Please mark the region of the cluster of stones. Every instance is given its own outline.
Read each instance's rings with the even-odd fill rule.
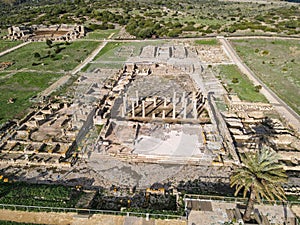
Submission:
[[[18,121],[16,125],[6,130],[0,136],[1,143],[0,148],[0,160],[4,163],[16,163],[22,165],[29,165],[62,166],[70,166],[76,162],[78,156],[75,152],[77,145],[87,133],[89,129],[93,124],[93,117],[98,106],[94,104],[99,98],[101,88],[98,85],[99,81],[92,77],[82,76],[74,83],[77,87],[72,99],[58,97],[52,101],[45,103],[40,103],[44,106],[34,110],[22,119]]]
[[[13,62],[0,62],[0,71],[2,71],[14,64]]]
[[[287,165],[293,165],[293,170],[298,170],[297,167],[299,164],[298,156],[300,156],[300,152],[298,151],[300,144],[300,140],[296,137],[292,131],[285,127],[280,120],[268,117],[267,115],[274,111],[272,105],[264,103],[252,103],[235,101],[230,104],[230,109],[228,113],[222,113],[233,139],[238,152],[252,151],[256,151],[264,145],[276,148],[282,161],[287,162]],[[290,169],[292,168],[286,165],[286,169]]]
[[[1,138],[0,152],[0,160],[5,163],[10,163],[40,165],[58,165],[68,156],[70,148],[76,136],[76,133],[72,125],[71,119],[72,113],[68,112],[70,104],[66,102],[59,103],[50,103],[38,110],[30,113],[23,119],[19,121],[15,128],[8,132],[3,134]],[[67,162],[60,165],[70,165]]]
[[[71,41],[85,36],[85,30],[83,26],[81,25],[68,25],[62,24],[60,25],[54,25],[50,26],[40,25],[35,25],[28,27],[23,27],[13,26],[8,28],[8,35],[7,35],[2,38],[7,39],[13,40],[34,41],[44,41],[48,39],[49,39],[53,41]]]

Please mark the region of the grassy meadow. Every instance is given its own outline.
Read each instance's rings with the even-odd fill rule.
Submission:
[[[243,100],[251,102],[267,102],[267,100],[262,94],[255,90],[255,86],[253,84],[248,78],[246,75],[241,73],[237,66],[233,65],[221,65],[214,69],[215,70],[218,76],[223,82],[226,89],[230,92],[236,93],[241,100]]]
[[[7,78],[1,79],[0,80],[0,124],[6,121],[15,117],[23,117],[27,110],[33,103],[28,100],[36,95],[53,83],[62,76],[62,74],[52,73],[39,73],[23,72],[19,72]],[[13,99],[15,103],[9,103],[9,99]]]
[[[27,69],[39,71],[65,72],[73,69],[85,59],[99,44],[98,42],[86,41],[81,41],[79,42],[53,43],[51,48],[44,42],[37,42],[31,43],[6,55],[0,57],[0,62],[14,62],[14,64],[5,70],[14,70]]]
[[[300,78],[299,74],[300,68],[300,44],[299,40],[289,40],[267,39],[247,39],[245,40],[233,40],[231,41],[238,53],[246,64],[252,69],[259,78],[283,100],[299,114],[300,114]]]

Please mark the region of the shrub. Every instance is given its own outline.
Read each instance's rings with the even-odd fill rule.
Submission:
[[[260,85],[256,85],[255,87],[255,91],[258,92],[261,90],[262,86]]]
[[[234,77],[236,78],[232,78],[232,83],[238,83],[239,82],[238,78]]]

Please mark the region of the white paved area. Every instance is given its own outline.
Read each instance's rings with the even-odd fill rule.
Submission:
[[[143,136],[139,138],[135,147],[134,153],[140,154],[153,155],[160,155],[183,156],[193,156],[197,155],[201,153],[197,147],[198,143],[198,138],[196,134],[191,135],[183,132],[177,131],[171,131],[167,134],[165,134],[167,140],[163,140],[159,138],[147,136]]]

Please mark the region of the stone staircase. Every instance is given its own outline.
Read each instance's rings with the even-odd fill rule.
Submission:
[[[93,200],[97,192],[95,191],[84,191],[84,193],[82,197],[80,198],[75,207],[75,208],[79,208],[88,209],[92,200]]]

